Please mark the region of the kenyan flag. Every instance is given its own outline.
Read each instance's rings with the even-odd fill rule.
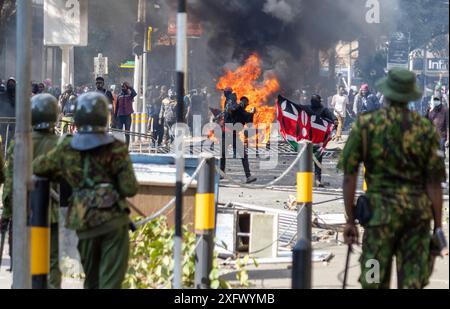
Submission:
[[[295,151],[298,151],[298,144],[303,140],[309,140],[324,149],[331,139],[331,133],[334,128],[334,124],[321,118],[316,116],[309,107],[296,104],[279,95],[277,103],[277,119],[280,125],[280,132],[284,139],[292,146]]]

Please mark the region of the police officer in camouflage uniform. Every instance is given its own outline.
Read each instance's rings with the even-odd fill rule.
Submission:
[[[359,166],[362,162],[366,168],[366,179],[368,187],[367,196],[371,216],[365,227],[362,246],[360,282],[363,288],[389,288],[392,259],[396,255],[398,284],[398,288],[423,288],[428,284],[431,273],[430,238],[431,219],[434,221],[435,234],[442,226],[442,192],[440,183],[445,180],[445,165],[439,155],[439,142],[437,134],[429,121],[414,112],[409,111],[407,107],[408,102],[416,100],[422,96],[416,86],[415,76],[412,72],[402,69],[392,69],[387,77],[378,82],[377,88],[385,95],[387,105],[382,109],[364,114],[355,123],[341,157],[338,167],[344,171],[344,193],[345,205],[348,221],[344,234],[345,242],[352,245],[358,242],[358,231],[355,225],[355,215],[354,200]],[[374,272],[376,263],[379,264],[379,280]]]
[[[127,145],[107,133],[108,119],[108,100],[104,95],[90,92],[79,97],[75,114],[75,123],[77,127],[77,133],[73,136],[68,136],[53,150],[47,154],[39,157],[33,162],[34,173],[39,176],[49,178],[55,181],[64,179],[72,189],[72,194],[66,224],[68,228],[76,231],[79,239],[78,248],[86,277],[84,285],[86,289],[116,289],[120,288],[128,267],[129,245],[128,227],[130,222],[128,205],[125,198],[134,196],[138,190],[138,185],[129,155]]]
[[[33,131],[32,135],[33,147],[33,154],[34,158],[47,153],[53,149],[58,144],[58,137],[55,133],[55,127],[58,115],[58,104],[56,98],[49,94],[38,94],[32,98],[31,102],[32,106],[32,123]],[[50,257],[50,272],[48,282],[50,288],[58,289],[61,288],[61,272],[59,266],[59,230],[58,226],[59,208],[58,202],[51,198],[50,211],[51,234]],[[7,163],[5,169],[6,180],[4,185],[2,198],[4,208],[2,216],[3,221],[12,220],[13,194],[13,173],[14,151],[14,142],[13,140],[8,148],[7,157]],[[57,187],[54,183],[51,190],[57,191]]]

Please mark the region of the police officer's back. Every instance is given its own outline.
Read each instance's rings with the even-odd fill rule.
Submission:
[[[408,110],[407,103],[418,99],[421,95],[415,84],[415,76],[412,72],[401,69],[393,69],[386,78],[378,82],[378,88],[385,95],[387,105],[378,111],[370,112],[359,117],[352,130],[338,165],[345,172],[344,187],[345,204],[348,220],[344,235],[347,243],[357,243],[358,234],[355,224],[355,210],[353,206],[357,175],[360,163],[364,164],[366,169],[367,193],[368,216],[363,241],[363,252],[361,258],[361,273],[360,282],[364,288],[389,288],[392,257],[396,256],[399,288],[422,288],[426,285],[431,274],[430,263],[430,222],[433,218],[436,230],[441,226],[442,194],[440,182],[445,179],[445,167],[438,153],[439,142],[437,136],[429,122],[416,113]],[[373,281],[370,276],[372,268],[368,266],[370,261],[376,261],[379,265],[379,282]]]
[[[75,114],[75,121],[78,131],[73,137],[68,136],[52,151],[47,154],[36,159],[33,163],[34,173],[39,176],[60,180],[64,179],[72,188],[71,203],[66,221],[66,226],[76,231],[79,238],[78,248],[80,253],[82,265],[86,274],[85,288],[120,288],[126,272],[128,260],[129,240],[128,236],[129,214],[126,198],[137,194],[138,186],[126,145],[107,133],[108,115],[108,101],[104,95],[97,93],[88,93],[79,97]]]
[[[58,115],[58,103],[56,98],[49,94],[38,94],[31,99],[32,111],[32,124],[33,130],[32,134],[33,150],[33,156],[34,158],[47,153],[56,147],[59,138],[55,133],[55,127]],[[59,232],[58,228],[59,214],[59,204],[52,198],[50,202],[50,216],[51,230],[50,234],[51,238],[50,250],[50,265],[49,288],[61,288],[61,272],[59,268],[59,243],[58,238]],[[7,159],[7,163],[5,169],[6,179],[2,195],[4,210],[2,216],[2,220],[12,220],[13,199],[13,192],[14,148],[15,144],[13,140],[8,148]],[[52,183],[52,190],[57,191],[57,185]]]

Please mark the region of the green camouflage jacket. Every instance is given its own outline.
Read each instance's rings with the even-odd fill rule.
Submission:
[[[425,192],[426,184],[432,182],[445,182],[445,167],[443,158],[439,152],[439,142],[437,134],[429,121],[416,113],[409,112],[406,107],[394,105],[360,116],[353,127],[338,164],[338,168],[342,170],[347,174],[357,174],[361,162],[366,168],[365,176],[368,188],[367,195],[371,203],[372,218],[367,226],[387,224],[392,220],[415,220],[420,221],[432,219],[432,213],[431,202]],[[364,147],[366,151],[366,157],[364,157]]]
[[[14,152],[14,141],[11,141],[7,153],[7,160],[5,166],[5,180],[2,197],[4,208],[2,216],[3,218],[12,219],[12,213],[13,188]],[[33,131],[32,135],[33,147],[33,157],[35,158],[52,150],[57,145],[59,137],[53,133],[47,132],[41,132]],[[59,215],[59,203],[52,198],[50,203],[50,223],[57,223]],[[57,193],[57,185],[52,184],[52,190]]]
[[[70,206],[66,223],[67,228],[76,230],[80,238],[89,238],[103,234],[129,223],[127,197],[133,197],[138,191],[138,185],[129,155],[127,145],[117,140],[113,143],[87,152],[75,151],[70,144],[72,137],[68,136],[53,150],[47,154],[36,158],[33,163],[33,171],[38,176],[47,177],[54,181],[64,179],[72,188],[73,193],[70,199]]]

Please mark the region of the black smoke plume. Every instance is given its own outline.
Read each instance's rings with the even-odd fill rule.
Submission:
[[[256,52],[263,58],[265,70],[275,70],[280,79],[283,89],[289,92],[308,84],[318,83],[319,79],[319,51],[327,51],[334,47],[339,41],[350,41],[357,40],[372,45],[379,34],[387,31],[392,27],[391,18],[396,1],[388,0],[379,0],[383,23],[374,25],[366,22],[367,5],[368,1],[364,0],[189,0],[190,15],[201,21],[205,33],[202,41],[191,44],[206,44],[201,50],[200,62],[192,65],[205,67],[205,75],[211,74],[213,78],[218,76],[222,67],[231,63],[241,63],[250,54]]]

